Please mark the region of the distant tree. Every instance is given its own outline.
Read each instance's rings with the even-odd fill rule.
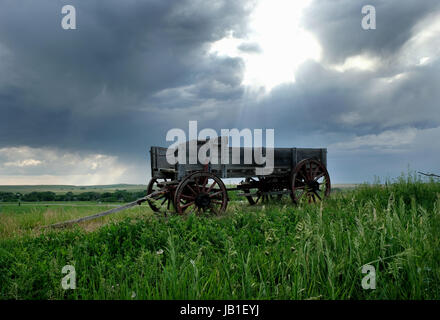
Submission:
[[[72,201],[74,196],[74,195],[73,193],[69,191],[69,192],[66,193],[65,197],[65,201]]]

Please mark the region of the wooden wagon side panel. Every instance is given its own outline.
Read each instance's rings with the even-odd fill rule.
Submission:
[[[169,164],[166,158],[167,148],[159,147],[151,147],[150,152],[151,172],[152,178],[164,178],[169,177],[175,175],[176,171],[176,166]]]
[[[296,157],[297,159],[296,164],[305,159],[314,159],[319,161],[325,166],[327,166],[327,149],[323,148],[318,149],[316,148],[296,148],[297,155]]]
[[[240,147],[228,147],[228,162],[222,163],[221,149],[219,145],[217,161],[212,161],[209,165],[209,170],[221,178],[237,178],[252,177],[256,176],[256,168],[261,168],[266,167],[269,163],[257,164],[254,156],[256,149]],[[305,159],[314,159],[319,161],[325,166],[327,166],[327,150],[324,148],[276,148],[273,150],[274,156],[274,169],[271,176],[289,176],[291,171],[301,161]],[[153,178],[169,178],[173,176],[175,179],[180,180],[187,175],[193,172],[204,170],[206,163],[200,163],[198,159],[196,164],[191,164],[189,156],[188,148],[186,154],[186,163],[180,163],[172,166],[166,160],[167,148],[157,147],[151,147],[151,169]],[[250,163],[245,164],[245,153],[250,154]],[[269,149],[261,148],[262,156],[266,157]],[[201,146],[199,143],[197,152]]]

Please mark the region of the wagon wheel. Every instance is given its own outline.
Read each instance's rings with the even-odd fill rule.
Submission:
[[[298,163],[293,172],[292,173],[292,189],[291,196],[294,203],[299,203],[302,199],[306,199],[309,203],[323,200],[326,197],[330,195],[331,184],[329,175],[324,165],[319,161],[312,159],[307,159]]]
[[[262,193],[274,191],[272,187],[265,178],[255,178],[249,177],[245,179],[245,184],[253,184],[259,186],[254,188],[243,189],[245,193],[250,193],[253,195],[247,195],[246,197],[250,205],[254,205],[258,203],[258,202],[262,203],[266,203],[276,198],[279,200],[282,198],[282,194],[276,195],[267,195]]]
[[[168,188],[163,184],[168,181],[166,178],[162,179],[152,178],[149,183],[147,189],[147,195],[148,195],[154,192],[161,191],[166,191],[165,193],[153,198],[154,201],[148,201],[151,208],[154,212],[158,212],[162,209],[170,210],[172,203],[172,194]]]
[[[214,215],[220,215],[225,212],[228,201],[228,197],[225,185],[220,178],[209,172],[196,172],[184,178],[177,187],[174,199],[177,214],[188,214],[193,213],[200,214],[203,212],[208,212]]]

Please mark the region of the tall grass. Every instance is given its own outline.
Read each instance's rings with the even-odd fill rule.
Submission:
[[[145,215],[110,223],[93,232],[86,232],[79,227],[59,232],[48,232],[37,236],[29,234],[0,240],[0,298],[41,299],[440,299],[440,184],[433,181],[425,182],[409,177],[382,185],[364,185],[352,191],[335,194],[323,203],[294,206],[287,200],[268,205],[249,207],[240,203],[231,203],[226,217],[217,219],[192,216],[185,218],[174,216],[167,219]],[[77,275],[77,290],[65,290],[61,289],[62,267],[67,264],[75,265]],[[364,275],[361,270],[366,263],[376,267],[376,290],[364,290],[360,284]]]

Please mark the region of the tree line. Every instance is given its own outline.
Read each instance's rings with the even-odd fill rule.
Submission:
[[[97,192],[86,192],[75,194],[72,192],[68,192],[64,194],[61,194],[48,191],[42,192],[36,192],[36,191],[24,194],[9,192],[0,192],[0,202],[21,202],[19,201],[28,202],[55,201],[85,201],[108,202],[129,202],[134,201],[146,195],[146,190],[144,191],[131,192],[124,190],[117,190],[113,192],[105,192],[101,193]]]

